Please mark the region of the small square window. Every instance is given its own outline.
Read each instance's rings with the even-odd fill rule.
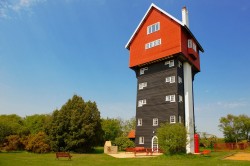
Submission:
[[[142,99],[144,100],[139,100],[138,103],[138,107],[141,107],[146,104],[146,99]]]
[[[170,116],[170,123],[176,123],[175,116],[173,115],[174,116]]]
[[[165,64],[165,65],[169,65],[169,67],[173,67],[174,65],[174,60],[168,60],[170,61],[166,61]]]
[[[166,101],[175,102],[175,95],[169,95],[167,96],[166,97]]]
[[[139,137],[139,144],[144,144],[144,137]]]
[[[142,126],[142,119],[140,118],[139,117],[137,125],[140,126]]]
[[[142,82],[144,83],[140,83],[139,86],[139,90],[141,90],[145,87],[147,87],[147,82]]]
[[[140,75],[143,75],[144,73],[144,71],[148,70],[148,67],[143,67],[145,68],[141,68],[140,71]]]
[[[166,77],[166,82],[173,83],[175,83],[175,76],[169,76],[171,77]]]
[[[153,118],[153,126],[158,126],[158,118]]]

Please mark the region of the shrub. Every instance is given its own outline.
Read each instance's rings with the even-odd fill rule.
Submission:
[[[186,128],[182,125],[184,124],[175,123],[177,124],[171,124],[167,123],[162,125],[161,126],[157,131],[158,142],[160,147],[164,152],[165,154],[169,154],[184,153],[186,149],[187,139],[187,135]]]
[[[123,150],[129,147],[135,147],[135,146],[134,142],[129,139],[130,138],[124,137],[119,137],[115,139],[114,144],[119,147],[118,148],[119,150]]]
[[[24,146],[21,141],[21,137],[20,139],[19,135],[9,135],[11,136],[7,136],[6,139],[7,140],[6,143],[5,150],[8,151],[12,151],[23,150]]]
[[[38,132],[38,133],[33,135],[29,135],[27,139],[27,144],[25,148],[28,152],[29,151],[36,153],[45,153],[50,151],[50,149],[49,142],[47,138],[48,136],[43,132]]]

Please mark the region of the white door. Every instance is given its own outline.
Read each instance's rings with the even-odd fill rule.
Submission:
[[[152,139],[152,149],[153,151],[157,151],[158,153],[158,140],[157,136],[154,136]]]

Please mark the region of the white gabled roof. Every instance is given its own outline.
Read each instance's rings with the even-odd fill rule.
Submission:
[[[197,43],[200,48],[201,51],[204,52],[203,48],[201,46],[192,33],[186,25],[182,22],[177,19],[176,18],[165,11],[157,6],[153,3],[152,3],[148,9],[144,16],[137,27],[134,32],[125,46],[125,48],[129,49],[130,44],[135,36],[135,35],[140,28],[145,19],[148,15],[149,13],[152,8],[155,8],[173,20],[185,28],[191,35]]]

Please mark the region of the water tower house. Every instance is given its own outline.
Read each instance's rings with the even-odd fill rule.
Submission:
[[[194,147],[193,139],[194,133],[194,116],[193,93],[193,83],[194,75],[200,71],[200,57],[199,53],[204,51],[202,47],[189,29],[188,20],[188,13],[186,8],[182,8],[182,21],[180,21],[154,4],[151,5],[127,43],[125,47],[129,50],[130,54],[129,63],[129,67],[135,71],[137,79],[136,124],[135,142],[137,146],[141,146],[149,148],[158,148],[158,139],[156,135],[156,130],[161,123],[183,123],[186,127],[188,131],[187,137],[189,141],[187,148],[187,153],[194,153]]]

